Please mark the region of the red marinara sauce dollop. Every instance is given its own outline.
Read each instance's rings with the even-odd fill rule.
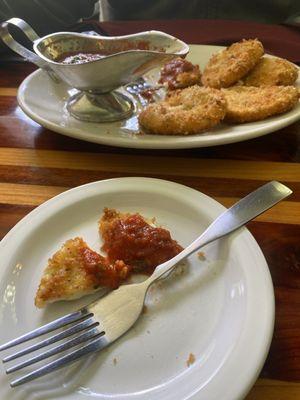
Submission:
[[[169,231],[163,228],[152,226],[145,221],[141,215],[137,214],[133,214],[125,218],[114,220],[110,227],[106,232],[104,236],[104,244],[102,248],[107,254],[110,261],[122,260],[128,265],[133,267],[137,271],[148,273],[152,273],[156,266],[170,259],[180,252],[182,248],[176,241],[172,239]]]
[[[92,250],[87,247],[81,248],[81,255],[84,267],[86,272],[94,281],[96,286],[104,286],[113,289],[119,287],[122,282],[128,278],[131,272],[131,268],[125,264],[123,260],[115,260],[114,262],[110,262],[107,258],[104,257]]]
[[[188,73],[199,72],[199,66],[193,64],[185,59],[181,58],[176,58],[165,64],[161,71],[160,78],[158,82],[161,83],[167,83],[170,89],[175,89],[179,87],[177,79],[178,75],[184,73]]]

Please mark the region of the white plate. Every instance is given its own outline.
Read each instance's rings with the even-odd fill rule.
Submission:
[[[231,236],[208,246],[204,250],[207,259],[202,261],[195,255],[190,258],[186,274],[171,278],[153,289],[147,300],[148,310],[131,331],[92,360],[88,360],[43,378],[22,388],[10,389],[2,365],[0,372],[0,400],[17,400],[33,398],[78,400],[93,397],[100,399],[129,400],[172,400],[231,400],[243,398],[257,378],[265,359],[273,332],[274,300],[272,284],[267,265],[259,247],[250,233],[244,228]],[[87,298],[76,301],[58,303],[43,310],[36,309],[33,304],[35,292],[43,269],[49,256],[67,239],[78,235],[84,237],[93,249],[99,250],[100,242],[97,231],[97,222],[104,206],[114,207],[124,211],[139,212],[148,217],[156,217],[158,222],[171,231],[173,236],[184,246],[197,237],[212,220],[224,210],[223,206],[200,192],[178,184],[161,180],[142,178],[123,178],[91,183],[68,191],[48,201],[33,211],[14,227],[3,240],[0,246],[1,252],[0,286],[2,295],[0,321],[1,343],[89,302]],[[191,352],[195,357],[195,362],[189,368],[186,363]]]
[[[26,78],[21,85],[18,92],[18,101],[20,106],[27,115],[43,126],[56,132],[72,137],[92,142],[122,147],[158,149],[168,149],[202,147],[214,146],[242,141],[261,136],[280,129],[300,119],[300,104],[287,113],[258,122],[235,125],[227,125],[223,124],[210,131],[198,135],[186,136],[166,136],[139,134],[138,122],[135,116],[127,120],[119,122],[102,124],[82,122],[69,116],[65,108],[65,102],[74,91],[62,83],[58,85],[54,83],[45,72],[38,70]],[[212,54],[224,48],[217,46],[191,45],[188,59],[199,65],[202,70]],[[160,72],[156,70],[147,75],[147,79],[155,83]],[[299,78],[296,85],[300,86]]]

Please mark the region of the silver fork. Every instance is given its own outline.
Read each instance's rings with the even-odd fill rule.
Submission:
[[[152,96],[155,101],[161,100],[163,96],[159,94],[159,90],[164,88],[164,86],[162,85],[158,85],[154,86],[145,81],[146,80],[142,77],[140,78],[134,82],[129,83],[124,86],[125,90],[134,97],[137,101],[139,107],[142,108],[146,107],[149,103],[149,101],[143,94],[144,91],[150,90],[154,93],[153,94]]]
[[[156,281],[167,276],[177,263],[181,261],[205,245],[234,231],[291,194],[291,190],[279,182],[274,181],[266,184],[249,194],[223,213],[193,242],[180,253],[170,260],[158,266],[152,275],[142,283],[125,285],[80,310],[67,315],[0,346],[0,350],[4,350],[60,328],[68,328],[26,348],[3,358],[4,363],[13,360],[61,340],[68,339],[60,344],[38,355],[28,359],[7,369],[8,374],[79,345],[82,346],[12,381],[10,385],[14,387],[42,376],[76,361],[82,357],[106,347],[120,337],[130,329],[140,316],[148,289]]]

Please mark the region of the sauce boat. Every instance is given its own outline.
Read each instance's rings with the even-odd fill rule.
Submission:
[[[63,81],[69,86],[78,90],[77,94],[68,100],[67,108],[74,117],[91,122],[112,121],[128,117],[134,109],[131,99],[124,94],[114,90],[121,86],[136,80],[148,71],[176,57],[186,57],[190,47],[182,41],[163,32],[152,30],[124,36],[109,37],[103,36],[94,36],[82,33],[64,32],[53,33],[40,38],[32,28],[24,21],[18,18],[13,18],[1,24],[0,29],[0,37],[11,49],[47,72],[56,83]],[[84,53],[99,54],[102,58],[73,64],[62,61],[66,55]],[[20,29],[32,43],[34,52],[28,49],[15,40],[10,32],[10,28],[12,25]]]

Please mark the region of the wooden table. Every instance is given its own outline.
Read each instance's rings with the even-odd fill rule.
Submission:
[[[300,395],[300,365],[300,165],[300,122],[272,134],[246,142],[212,148],[171,151],[121,149],[93,144],[65,137],[43,128],[25,116],[18,106],[16,98],[17,88],[21,81],[35,68],[27,63],[0,63],[0,233],[2,237],[23,217],[44,201],[67,189],[93,181],[122,176],[152,176],[179,182],[205,193],[227,206],[265,182],[275,179],[284,183],[294,191],[293,195],[249,224],[249,228],[257,240],[263,251],[269,265],[275,288],[276,304],[276,318],[274,335],[269,355],[258,380],[246,400],[296,400]]]

